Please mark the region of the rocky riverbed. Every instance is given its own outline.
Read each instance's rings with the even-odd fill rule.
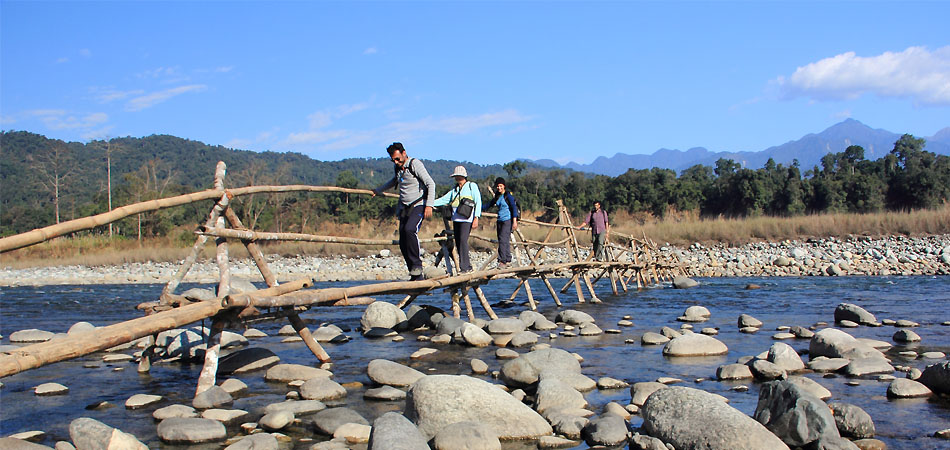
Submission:
[[[890,275],[950,275],[950,235],[922,237],[893,236],[876,239],[860,237],[844,239],[833,238],[749,244],[737,247],[724,245],[708,246],[694,244],[685,248],[669,245],[660,248],[662,254],[681,264],[691,276],[706,277]],[[312,275],[317,281],[358,281],[407,279],[408,275],[403,261],[397,251],[384,250],[374,255],[326,257],[299,255],[291,257],[267,256],[271,269],[282,282]],[[132,263],[110,266],[53,266],[22,269],[0,268],[0,286],[67,284],[102,284],[163,283],[172,278],[179,269],[181,263],[155,262],[151,263]],[[218,279],[218,267],[212,259],[196,263],[188,272],[184,282],[210,283]],[[231,274],[236,277],[259,280],[260,275],[251,259],[231,261]],[[548,249],[547,263],[558,263],[570,261],[566,249]],[[472,252],[473,266],[480,267],[488,262],[489,252]],[[423,256],[426,266],[434,265],[435,255],[428,253]]]

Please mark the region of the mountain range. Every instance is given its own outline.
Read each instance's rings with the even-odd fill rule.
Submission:
[[[796,140],[755,152],[712,152],[700,146],[683,151],[663,148],[651,154],[634,154],[618,153],[611,157],[600,156],[589,164],[568,163],[563,165],[549,159],[526,160],[544,167],[573,169],[578,171],[611,176],[617,176],[631,169],[669,168],[678,172],[697,164],[715,167],[715,162],[721,158],[732,159],[745,167],[754,169],[763,167],[770,157],[777,163],[789,165],[797,159],[802,169],[806,170],[820,163],[821,158],[828,153],[844,151],[849,145],[861,145],[865,150],[865,158],[871,160],[878,159],[892,150],[894,144],[902,134],[880,129],[874,129],[854,119],[847,119],[816,134],[808,134]],[[925,150],[938,154],[950,155],[950,127],[945,127],[932,136],[926,138]]]

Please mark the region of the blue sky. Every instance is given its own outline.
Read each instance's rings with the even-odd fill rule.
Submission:
[[[927,137],[950,125],[950,2],[340,2],[0,2],[0,124],[4,130],[25,130],[64,140],[85,141],[107,137],[167,134],[240,149],[300,152],[319,160],[384,156],[386,144],[402,140],[411,156],[498,164],[525,157],[584,162],[620,152],[634,154],[702,146],[714,151],[757,151],[820,131],[849,117],[875,128]]]

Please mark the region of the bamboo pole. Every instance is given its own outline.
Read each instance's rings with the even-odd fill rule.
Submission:
[[[267,264],[262,250],[256,242],[251,240],[242,240],[242,241],[258,268],[266,284],[270,287],[276,287],[278,283],[275,276]],[[230,208],[225,209],[225,216],[233,227],[237,229],[243,230],[247,229],[235,212]]]
[[[560,307],[562,306],[561,302],[556,292],[547,277],[542,274],[540,277],[544,283],[557,306]]]
[[[464,288],[462,297],[465,303],[466,309],[468,316],[469,322],[472,323],[475,321],[475,314],[472,305],[470,297],[468,288]]]
[[[240,230],[224,228],[216,228],[201,227],[195,234],[202,235],[254,241],[288,241],[334,243],[338,243],[364,245],[398,245],[398,240],[386,239],[367,239],[294,233],[259,232],[247,230]],[[447,239],[446,237],[419,239],[420,243],[426,243],[443,241]]]
[[[230,274],[229,267],[228,246],[227,239],[220,237],[216,239],[216,260],[219,273],[219,284],[217,292],[217,296],[220,298],[227,296],[230,290]],[[217,220],[217,225],[224,228],[225,219],[219,216]]]
[[[485,295],[479,286],[475,286],[474,290],[483,308],[487,313],[491,319],[498,319],[498,317],[491,307]]]
[[[176,273],[164,288],[160,298],[164,302],[168,302],[175,291],[190,269],[196,261],[198,256],[206,243],[208,238],[207,236],[198,236],[192,250],[183,262]],[[222,212],[228,209],[231,197],[225,192],[219,199],[213,207],[205,224],[207,226],[213,226]]]
[[[527,278],[523,278],[524,283],[525,291],[527,295],[529,304],[532,311],[537,311],[537,306],[533,296],[530,285]]]
[[[218,357],[221,347],[220,337],[224,327],[224,320],[215,317],[212,321],[205,353],[204,364],[199,376],[195,394],[196,396],[215,385],[218,366]]]
[[[524,284],[524,279],[521,279],[519,283],[511,295],[508,300],[508,302],[512,302],[517,296]]]
[[[292,326],[297,332],[314,355],[322,362],[327,362],[331,360],[330,356],[314,338],[304,323],[296,313],[288,314],[288,318]]]

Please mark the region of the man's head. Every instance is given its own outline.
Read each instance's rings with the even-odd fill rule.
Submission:
[[[393,163],[401,167],[403,166],[408,159],[404,146],[399,142],[395,142],[387,147],[387,151]]]
[[[599,201],[595,201],[593,204],[594,209],[595,211],[599,211],[601,208],[601,204]]]
[[[497,177],[495,181],[494,182],[496,190],[498,193],[503,194],[506,192],[506,181],[505,179],[501,177]]]

